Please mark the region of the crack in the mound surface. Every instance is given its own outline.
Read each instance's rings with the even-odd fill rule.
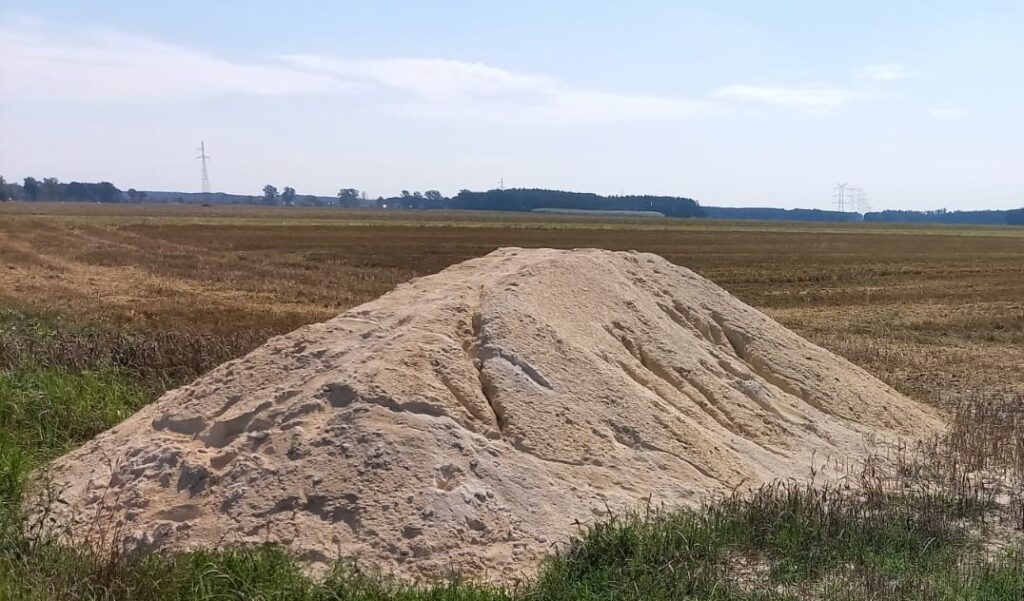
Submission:
[[[731,385],[733,389],[742,394],[774,417],[783,421],[788,424],[794,424],[793,420],[788,417],[767,398],[763,397],[756,389],[752,388],[750,380],[739,380]]]
[[[618,340],[632,357],[648,372],[695,403],[703,413],[725,430],[739,434],[756,446],[770,453],[777,454],[777,452],[761,444],[748,429],[737,423],[729,412],[717,402],[713,393],[678,367],[670,372],[639,345],[635,343],[623,332],[613,327],[606,330]],[[687,388],[693,389],[700,398],[688,392]],[[685,414],[682,410],[672,403],[675,408]],[[667,400],[659,394],[662,399]]]
[[[515,354],[499,347],[491,345],[487,345],[478,349],[478,357],[484,362],[495,359],[501,360],[509,364],[520,371],[530,380],[538,386],[549,391],[554,389],[549,381],[532,365]]]
[[[635,383],[657,396],[669,408],[674,411],[686,422],[689,427],[705,430],[704,426],[694,421],[693,417],[679,408],[673,400],[664,394],[655,386],[649,382],[644,381],[629,364],[620,361],[610,364],[618,367]],[[706,477],[720,481],[721,479],[692,461],[675,453],[650,444],[640,439],[638,443],[645,449],[668,454],[689,465]],[[621,439],[617,430],[612,428],[615,440],[626,446],[634,446]],[[664,423],[660,422],[664,428],[669,428]],[[671,386],[669,382],[665,383]]]
[[[787,378],[769,369],[761,358],[750,351],[748,343],[743,334],[734,328],[720,315],[712,312],[712,318],[722,331],[726,339],[736,355],[759,377],[778,388],[784,393],[797,398],[816,409],[825,413],[829,413],[821,402],[811,397],[803,388],[798,386]]]
[[[743,335],[738,331],[728,325],[724,317],[716,312],[711,312],[711,318],[722,331],[726,340],[736,356],[745,362],[749,364],[751,363],[746,341],[743,339]]]
[[[482,409],[480,403],[476,402],[467,395],[465,390],[457,384],[447,372],[440,370],[436,372],[438,377],[441,382],[458,403],[476,419],[486,423],[488,419],[487,411]],[[472,426],[470,430],[477,431]]]
[[[578,467],[588,465],[584,462],[580,461],[573,461],[548,457],[542,455],[525,445],[521,439],[512,442],[512,447],[517,450],[545,462],[553,463],[570,466]]]
[[[648,371],[680,392],[700,406],[708,416],[722,427],[729,431],[745,432],[734,423],[731,417],[714,399],[710,392],[687,377],[676,368],[674,377],[667,369],[654,359],[641,347],[636,347],[636,356],[642,366]],[[697,399],[684,388],[682,384],[694,390],[700,395],[701,399]]]
[[[713,474],[705,468],[673,451],[662,448],[643,439],[637,431],[632,428],[624,428],[609,424],[612,434],[614,440],[623,446],[634,449],[639,448],[646,451],[651,451],[668,455],[689,466],[706,478],[710,479],[717,482],[723,482],[720,478]]]
[[[623,332],[619,331],[614,327],[606,329],[635,360],[641,367],[653,376],[695,403],[703,410],[705,414],[721,427],[728,430],[730,425],[721,419],[712,411],[708,411],[704,404],[681,388],[666,371],[650,359],[648,355]],[[688,413],[680,408],[675,402],[661,394],[651,386],[639,382],[635,375],[626,369],[627,374],[633,379],[647,388],[652,390],[661,398],[667,402],[675,409],[684,415]]]
[[[676,406],[674,402],[649,382],[643,380],[636,372],[633,367],[622,361],[612,364],[617,366],[634,382],[640,386],[654,394],[666,404],[685,416],[689,417]]]
[[[487,412],[482,409],[482,405],[479,400],[473,398],[473,392],[458,384],[458,380],[452,378],[452,374],[442,368],[440,363],[435,363],[435,374],[443,385],[457,402],[473,417],[485,423],[489,421]],[[476,364],[477,355],[476,350],[475,335],[470,339],[465,339],[460,343],[450,335],[413,325],[407,325],[411,318],[407,317],[402,325],[408,330],[424,335],[434,337],[455,348],[461,347],[466,354],[472,369],[477,372],[479,377],[479,369]],[[491,405],[486,392],[482,390],[481,393],[487,406]],[[465,424],[472,432],[477,430],[470,424]]]
[[[716,418],[710,411],[708,413],[721,424],[732,431],[741,435],[750,442],[770,453],[777,454],[777,452],[761,443],[757,435],[748,428],[735,420],[733,414],[719,401],[714,393],[696,379],[692,377],[682,368],[676,367],[674,371],[688,385],[698,391],[704,399],[708,406],[712,407],[723,416],[724,423]]]
[[[703,335],[705,339],[717,345],[723,344],[724,335],[715,322],[704,319],[697,315],[694,311],[687,307],[677,300],[673,300],[672,307],[682,320]]]
[[[483,370],[483,362],[479,354],[479,350],[482,344],[482,318],[478,312],[473,314],[471,321],[471,335],[465,349],[472,367],[477,372],[479,385],[481,392],[493,414],[499,436],[503,436],[507,423],[504,409],[495,398],[494,384]]]
[[[706,336],[706,333],[684,315],[675,308],[659,302],[658,306],[664,314],[672,320],[676,324],[682,328],[689,331],[693,331]]]

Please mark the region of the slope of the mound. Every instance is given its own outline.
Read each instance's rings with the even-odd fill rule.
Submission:
[[[869,436],[921,435],[938,426],[936,417],[852,364],[800,338],[700,276],[653,255],[592,250],[504,249],[413,282],[329,321],[275,338],[246,357],[224,364],[190,385],[168,393],[153,405],[56,462],[49,471],[73,514],[85,520],[71,529],[77,540],[95,540],[99,531],[133,549],[178,549],[238,543],[281,541],[314,563],[351,555],[364,564],[411,576],[439,577],[454,570],[490,579],[519,574],[583,522],[612,509],[647,501],[670,504],[696,502],[702,495],[777,478],[809,476],[809,458],[861,456]]]

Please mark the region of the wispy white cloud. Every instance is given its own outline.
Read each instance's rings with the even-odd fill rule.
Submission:
[[[731,85],[696,98],[588,89],[545,75],[512,71],[477,62],[422,58],[360,59],[321,55],[299,54],[240,60],[108,29],[66,28],[40,21],[0,22],[0,74],[6,80],[32,83],[5,88],[5,98],[100,103],[175,102],[226,96],[328,95],[361,97],[378,107],[395,113],[456,119],[515,120],[552,123],[664,121],[706,118],[728,111],[731,103],[744,102],[781,107],[816,114],[832,112],[848,103],[855,94],[841,87],[814,86]],[[871,72],[875,78],[892,79],[903,73],[894,65],[876,65]]]
[[[20,28],[0,28],[0,74],[7,81],[23,83],[5,88],[5,96],[47,99],[66,99],[91,102],[129,102],[171,98],[190,99],[230,94],[263,95],[287,95],[332,92],[355,92],[355,88],[329,77],[269,63],[238,62],[116,31],[96,29],[82,32],[64,31],[51,27]]]
[[[547,76],[509,71],[485,64],[452,60],[408,58],[356,59],[309,55],[286,55],[254,61],[240,61],[112,30],[71,30],[40,22],[20,22],[17,27],[0,25],[0,73],[6,81],[32,82],[6,89],[5,97],[83,102],[124,103],[154,101],[179,101],[230,95],[268,96],[277,95],[362,95],[373,98],[374,104],[408,114],[495,119],[520,118],[557,122],[620,121],[687,119],[714,113],[712,102],[673,97],[609,92],[579,88]]]
[[[859,75],[863,79],[879,82],[890,82],[907,80],[911,77],[911,73],[908,68],[899,64],[892,63],[886,64],[867,65],[861,68]]]
[[[641,116],[648,119],[682,119],[719,114],[723,109],[707,101],[648,95],[622,94],[553,89],[549,101],[553,109],[572,115],[578,120],[628,120],[629,115]]]
[[[460,99],[484,98],[519,93],[528,93],[551,88],[557,85],[552,79],[543,76],[516,73],[479,63],[440,59],[352,59],[307,55],[286,55],[278,58],[287,64],[304,72],[311,72],[344,81],[357,82],[370,86],[387,88],[422,98],[440,101]]]
[[[851,92],[842,88],[822,87],[796,87],[757,85],[734,85],[719,89],[714,94],[715,98],[764,104],[792,108],[814,113],[827,113],[847,104],[853,96]]]
[[[948,107],[937,107],[928,110],[928,116],[934,119],[945,120],[963,118],[966,114],[966,112],[960,109]]]
[[[461,118],[500,118],[574,122],[685,119],[713,114],[717,110],[711,102],[664,96],[616,93],[575,88],[550,77],[513,72],[483,64],[441,59],[392,59],[358,60],[303,55],[281,57],[285,62],[301,69],[400,93],[403,110],[409,113],[457,116]]]

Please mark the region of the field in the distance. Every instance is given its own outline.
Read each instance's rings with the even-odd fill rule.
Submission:
[[[1019,600],[1024,585],[1024,229],[691,221],[477,213],[387,212],[241,207],[24,204],[0,204],[0,599],[178,601],[193,600],[416,601],[709,600],[776,601],[888,599]],[[503,246],[596,247],[650,251],[696,270],[808,338],[856,362],[909,395],[947,409],[949,431],[915,446],[899,446],[849,469],[848,488],[779,483],[692,509],[646,510],[593,524],[570,541],[561,541],[534,576],[510,588],[449,582],[413,585],[356,570],[344,560],[325,578],[310,578],[287,551],[276,547],[206,550],[175,555],[95,553],[89,541],[71,545],[38,533],[23,506],[31,471],[128,417],[158,394],[301,324],[325,319],[407,281]],[[97,524],[97,537],[116,525]]]
[[[934,403],[949,395],[975,395],[1024,390],[1024,229],[969,227],[587,218],[572,216],[492,213],[396,212],[240,207],[25,204],[0,205],[0,305],[31,314],[50,313],[104,330],[140,333],[150,346],[199,338],[210,352],[191,372],[240,353],[270,335],[326,318],[385,293],[399,283],[504,246],[595,247],[649,251],[699,272],[804,336],[854,361],[909,395]]]

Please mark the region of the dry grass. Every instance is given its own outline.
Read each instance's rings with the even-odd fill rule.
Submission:
[[[11,435],[0,438],[0,598],[134,599],[251,598],[340,599],[848,599],[1018,599],[1022,586],[1024,494],[1024,229],[619,220],[506,214],[394,213],[299,209],[0,204],[0,429]],[[641,249],[695,269],[809,338],[849,358],[911,395],[947,407],[951,429],[943,436],[846,467],[850,487],[774,483],[749,496],[732,497],[699,510],[624,515],[595,525],[547,564],[537,580],[510,591],[467,586],[413,587],[342,571],[321,582],[307,579],[287,552],[273,548],[190,553],[177,556],[95,557],[25,535],[19,504],[28,470],[118,421],[166,387],[175,385],[278,334],[373,298],[408,279],[506,245]]]
[[[376,297],[404,281],[504,246],[594,247],[647,250],[694,269],[810,339],[854,361],[909,395],[936,403],[961,394],[1024,393],[1024,237],[1024,230],[1009,228],[934,227],[611,219],[506,214],[356,211],[277,208],[10,204],[0,207],[0,304],[36,311],[53,310],[85,322],[112,325],[117,332],[146,332],[150,356],[175,352],[154,350],[163,343],[203,349],[224,347],[209,355],[218,360],[248,349],[267,336],[324,318]],[[205,341],[191,344],[183,340],[197,337]]]

